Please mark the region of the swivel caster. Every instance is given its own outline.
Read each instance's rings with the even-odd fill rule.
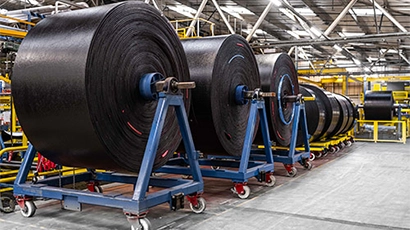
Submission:
[[[0,200],[1,204],[0,207],[0,211],[4,212],[5,213],[10,213],[14,212],[16,203],[15,199],[12,193],[8,192],[7,192],[0,194]]]
[[[340,151],[342,149],[338,146],[336,146],[335,149],[336,149],[334,153],[336,153]]]
[[[329,148],[329,153],[333,154],[337,152],[337,148],[332,146],[332,147]]]
[[[316,156],[313,152],[311,152],[309,160],[311,161],[315,160]]]
[[[132,225],[131,226],[131,230],[151,230],[152,228],[151,222],[146,218],[139,218],[137,223],[136,223]]]
[[[289,165],[288,164],[284,165],[287,172],[287,175],[290,177],[295,177],[297,175],[297,171],[296,167],[292,166],[294,165]]]
[[[237,194],[237,196],[241,199],[247,199],[250,195],[251,190],[248,186],[241,183],[236,183],[234,187],[234,188],[231,189],[233,193]]]
[[[270,175],[268,179],[267,177],[267,181],[265,183],[266,186],[269,187],[273,187],[276,183],[276,178],[272,175]]]
[[[306,169],[311,170],[312,169],[312,165],[311,162],[307,161],[309,162],[304,162],[306,163],[302,166]]]
[[[315,154],[317,158],[321,158],[323,156],[323,152],[321,151],[317,152],[315,153],[317,154]]]
[[[206,208],[206,202],[204,198],[200,197],[199,197],[195,200],[197,200],[196,204],[192,204],[194,203],[190,202],[190,208],[194,213],[199,214],[203,212]]]
[[[103,193],[103,190],[101,186],[100,185],[96,185],[95,187],[94,185],[94,192],[99,193]]]
[[[330,151],[330,149],[325,149],[322,154],[322,157],[326,157]]]
[[[297,175],[297,171],[296,167],[292,167],[291,171],[288,172],[288,175],[291,177],[295,177]]]
[[[103,193],[103,190],[101,186],[99,185],[98,181],[92,181],[88,183],[87,186],[87,187],[90,192]]]
[[[24,208],[23,206],[20,210],[22,216],[27,218],[31,217],[35,214],[36,210],[36,207],[33,201],[29,200],[25,200],[27,201],[24,201]]]

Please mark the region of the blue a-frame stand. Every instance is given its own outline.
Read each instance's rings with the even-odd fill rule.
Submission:
[[[146,228],[149,228],[148,220],[144,218],[148,208],[164,203],[168,202],[173,210],[177,209],[179,204],[183,203],[184,196],[186,195],[193,211],[200,214],[205,208],[205,200],[199,196],[203,191],[203,182],[198,161],[198,154],[195,149],[185,109],[182,95],[178,94],[158,93],[159,98],[157,107],[151,130],[138,177],[131,175],[90,171],[72,176],[58,177],[52,177],[42,180],[37,181],[37,183],[26,182],[30,167],[36,154],[34,146],[30,145],[27,152],[14,184],[14,193],[21,208],[23,216],[29,217],[33,215],[36,209],[32,198],[39,197],[60,200],[64,201],[64,207],[68,209],[81,210],[81,203],[90,204],[123,209],[128,219],[136,230],[141,225]],[[150,177],[166,115],[170,106],[174,107],[187,153],[188,157],[189,170],[193,180],[166,178],[160,178]],[[112,196],[99,193],[62,188],[57,186],[62,183],[85,181],[93,181],[91,180],[114,182],[126,183],[135,185],[132,198],[121,195]],[[147,193],[149,185],[156,187],[165,188],[151,193]]]
[[[201,167],[201,172],[204,177],[211,177],[215,178],[228,179],[234,181],[234,188],[231,190],[241,198],[247,198],[250,194],[250,188],[246,185],[249,178],[256,177],[260,182],[264,182],[268,186],[273,186],[276,181],[275,177],[272,175],[274,168],[271,146],[265,107],[265,103],[263,97],[257,97],[250,100],[250,111],[247,126],[241,157],[227,156],[218,156],[210,155],[205,158],[199,159],[199,164],[202,166],[212,166],[208,168]],[[170,160],[167,165],[160,168],[157,172],[182,174],[191,175],[188,167],[186,167],[188,158],[190,157],[182,156]],[[259,160],[250,160],[251,156],[252,144],[258,118],[259,115],[260,121],[259,127],[261,128],[264,144],[266,147],[263,155],[262,153]],[[232,169],[222,169],[221,167],[228,168]]]
[[[307,121],[306,116],[305,105],[299,99],[295,103],[295,114],[293,120],[292,133],[289,148],[276,148],[276,150],[272,151],[274,161],[277,162],[283,163],[286,169],[290,176],[295,176],[297,172],[296,168],[293,165],[298,162],[307,169],[311,169],[312,166],[309,160],[311,152],[310,153],[309,136],[307,126]],[[297,138],[299,134],[299,128],[302,135],[303,142],[304,146],[304,151],[297,151],[296,148],[297,142]],[[258,160],[263,160],[264,156],[260,150],[254,150],[251,159]],[[266,150],[266,144],[264,148]]]

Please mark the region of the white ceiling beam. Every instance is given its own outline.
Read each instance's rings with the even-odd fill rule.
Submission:
[[[269,3],[266,7],[262,14],[257,21],[253,27],[251,31],[246,38],[247,41],[249,42],[252,38],[257,29],[258,29],[264,20],[267,15],[274,4],[273,1],[269,1]]]
[[[193,28],[195,28],[196,23],[205,7],[208,1],[209,0],[203,0],[200,5],[198,10],[197,11],[196,16],[195,14],[194,18],[191,23],[186,34],[187,37],[191,36],[192,32],[193,32]]]
[[[226,18],[224,14],[216,0],[212,0],[213,3],[219,13],[229,30],[231,34],[235,34],[235,32],[229,22]]]
[[[329,35],[339,23],[341,20],[341,19],[345,17],[345,16],[348,12],[354,5],[358,0],[352,0],[344,9],[333,22],[326,30],[323,34],[325,37]]]
[[[370,2],[374,4],[374,6],[382,12],[391,22],[403,32],[408,32],[408,30],[403,27],[395,18],[380,5],[374,0],[369,0]]]

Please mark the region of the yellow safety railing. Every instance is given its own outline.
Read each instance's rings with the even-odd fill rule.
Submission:
[[[6,152],[12,151],[16,151],[27,150],[28,146],[20,146],[16,147],[8,147],[0,150],[0,156],[4,154]]]
[[[66,167],[62,168],[64,169],[58,169],[50,171],[40,172],[36,174],[32,173],[28,174],[28,179],[31,179],[38,176],[38,177],[56,175],[60,174],[63,175],[73,175],[76,173],[81,173],[87,171],[87,169],[80,168]],[[17,175],[12,175],[14,176],[3,177],[5,178],[0,178],[0,183],[7,183],[14,182],[14,179],[15,181]],[[18,173],[18,170],[14,170],[12,171],[17,171]],[[7,172],[2,172],[5,173]]]
[[[209,21],[201,18],[197,19],[196,27],[192,27],[192,35],[187,35],[187,32],[190,27],[185,25],[190,23],[195,19],[187,19],[170,21],[176,31],[178,35],[181,39],[188,38],[197,38],[201,37],[199,32],[200,30],[200,22],[202,22],[208,25],[209,25],[209,32],[210,36],[214,36],[214,31],[215,23]]]
[[[394,142],[401,143],[405,144],[408,134],[407,128],[410,122],[404,120],[398,121],[388,121],[366,120],[357,120],[355,128],[355,141],[371,141],[376,143],[379,142]],[[389,130],[391,135],[383,135],[380,131],[384,129]],[[387,136],[392,138],[381,138]]]
[[[406,100],[409,100],[409,93],[406,91],[393,91],[392,94],[393,92],[393,97],[395,102],[398,103],[402,102]]]

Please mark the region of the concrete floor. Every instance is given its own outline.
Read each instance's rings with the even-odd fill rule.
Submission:
[[[148,216],[152,223],[154,229],[193,229],[197,230],[220,229],[238,229],[245,228],[249,230],[270,229],[343,229],[356,230],[379,229],[410,229],[410,144],[386,143],[360,143],[356,142],[350,147],[344,149],[338,153],[313,161],[314,168],[309,172],[298,165],[299,174],[294,178],[289,178],[280,164],[275,165],[275,175],[279,184],[272,188],[262,186],[255,180],[250,180],[249,185],[252,190],[251,196],[246,200],[241,200],[230,192],[231,181],[206,178],[204,197],[207,201],[207,210],[201,214],[194,214],[188,208],[174,212],[169,210],[167,205],[163,205],[152,208]],[[0,230],[6,230],[19,229],[30,230],[39,229],[60,230],[96,229],[100,230],[131,229],[121,210],[97,206],[83,205],[83,212],[77,212],[62,210],[60,201],[39,201],[35,203],[38,208],[34,217],[28,219],[21,216],[18,210],[14,213],[8,214],[0,213]],[[115,191],[131,192],[132,188],[127,185],[108,185],[104,187],[104,193]]]

